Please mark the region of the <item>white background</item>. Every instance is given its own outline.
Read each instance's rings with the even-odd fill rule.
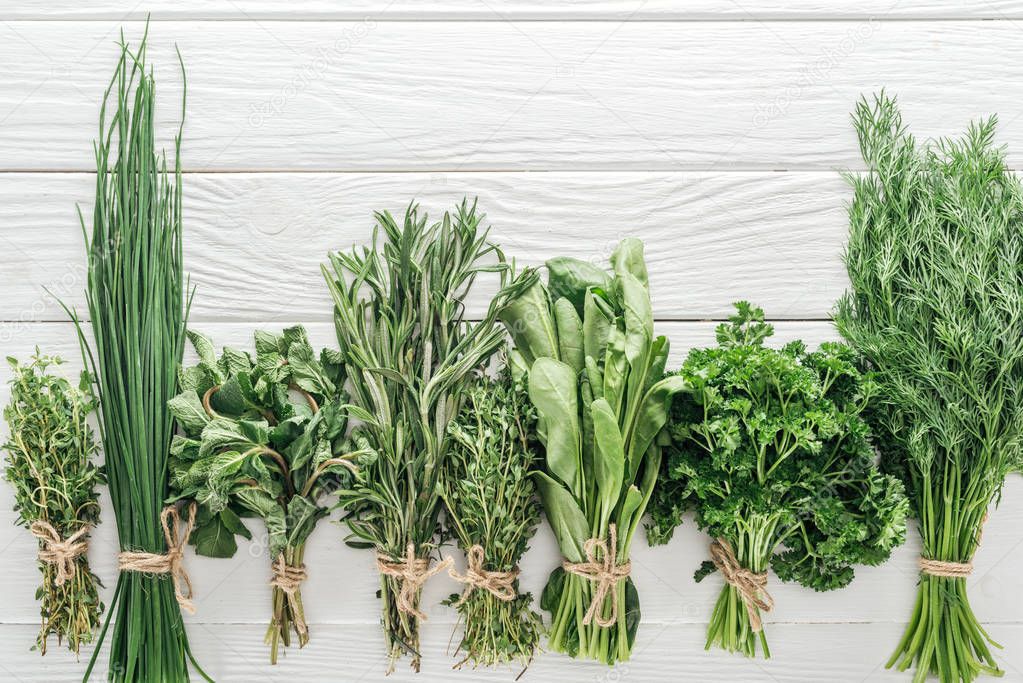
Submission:
[[[671,337],[674,366],[690,345],[710,343],[714,324],[738,297],[755,300],[777,321],[778,341],[801,337],[812,343],[834,337],[827,313],[847,283],[840,260],[849,194],[838,171],[862,168],[848,116],[858,96],[885,87],[900,97],[907,120],[920,137],[961,131],[972,118],[998,112],[1014,166],[1023,158],[1023,2],[927,0],[604,1],[456,0],[440,3],[376,0],[204,0],[1,2],[0,19],[0,352],[25,358],[36,344],[78,362],[72,329],[44,286],[81,306],[85,257],[73,205],[90,206],[98,100],[115,64],[117,30],[136,40],[148,11],[164,132],[174,130],[181,84],[172,49],[177,42],[188,68],[189,98],[184,146],[187,266],[198,289],[192,324],[222,344],[246,345],[253,329],[305,322],[316,344],[333,344],[329,302],[317,268],[327,252],[367,240],[374,208],[399,213],[413,197],[434,215],[475,194],[509,255],[531,265],[562,253],[603,263],[618,239],[633,234],[645,239],[659,331]],[[524,681],[896,681],[910,678],[882,669],[913,603],[918,545],[913,538],[885,567],[859,570],[851,588],[825,595],[771,581],[776,607],[766,620],[774,658],[768,662],[702,651],[704,626],[721,583],[716,575],[698,586],[690,576],[706,555],[706,539],[688,522],[666,548],[636,547],[632,562],[644,612],[633,660],[612,670],[554,655],[539,656]],[[371,555],[342,547],[340,527],[324,522],[310,541],[305,595],[313,641],[271,668],[261,639],[269,611],[268,566],[259,546],[244,544],[232,561],[188,557],[200,612],[187,620],[191,642],[204,666],[221,681],[382,681],[385,667]],[[55,645],[44,659],[29,651],[37,628],[35,541],[14,523],[9,488],[0,486],[0,680],[77,681],[85,666]],[[999,655],[1007,680],[1023,681],[1023,482],[1014,476],[990,521],[969,584],[975,612],[1007,649]],[[425,593],[423,683],[452,678],[447,648],[455,613],[436,603],[456,586],[438,577]],[[523,564],[525,588],[537,593],[558,557],[550,532],[543,528]],[[113,586],[116,540],[109,506],[89,554],[96,570]],[[453,681],[511,681],[515,673],[464,670]],[[472,298],[478,312],[490,289]],[[413,680],[403,667],[391,680]]]

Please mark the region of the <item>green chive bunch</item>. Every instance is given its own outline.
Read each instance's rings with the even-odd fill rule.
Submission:
[[[93,340],[89,345],[83,323],[72,313],[99,399],[99,414],[106,470],[121,550],[161,554],[167,551],[160,517],[168,491],[168,456],[174,429],[168,402],[176,393],[178,369],[185,341],[186,289],[182,256],[180,129],[175,139],[175,156],[172,169],[155,142],[155,77],[146,63],[146,37],[134,51],[121,39],[121,54],[100,113],[100,138],[95,145],[97,174],[91,237],[85,227],[88,267],[87,299]],[[172,683],[188,681],[191,655],[171,575],[124,571],[120,572],[103,629],[85,675],[89,679],[105,640],[110,644],[109,680]]]

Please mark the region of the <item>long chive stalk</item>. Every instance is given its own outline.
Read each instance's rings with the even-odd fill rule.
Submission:
[[[167,460],[174,426],[166,402],[174,396],[185,337],[186,289],[182,263],[181,183],[180,150],[181,130],[176,134],[174,166],[169,172],[165,154],[155,148],[155,79],[146,65],[146,35],[135,52],[121,38],[121,56],[101,109],[99,139],[95,145],[97,176],[91,238],[80,215],[87,246],[88,275],[87,298],[93,341],[90,348],[81,321],[72,313],[87,362],[95,379],[108,483],[122,551],[167,552],[159,517],[168,493]],[[105,640],[110,646],[108,681],[176,683],[189,680],[189,661],[193,662],[171,577],[124,570],[119,574],[109,610],[84,679],[90,679]]]

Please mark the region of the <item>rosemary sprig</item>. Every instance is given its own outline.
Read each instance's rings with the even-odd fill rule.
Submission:
[[[7,358],[12,371],[10,404],[3,411],[11,435],[3,448],[7,453],[4,476],[14,489],[19,524],[30,527],[36,524],[51,527],[63,542],[82,534],[81,541],[87,541],[89,529],[99,522],[99,506],[96,485],[103,482],[101,470],[92,462],[98,447],[87,419],[95,406],[88,389],[89,377],[83,373],[80,384],[76,385],[53,373],[50,368],[62,364],[61,358],[40,355],[38,347],[30,362],[24,365],[12,358]],[[99,579],[90,569],[87,556],[80,554],[71,559],[70,577],[59,576],[59,567],[53,562],[38,563],[44,580],[36,594],[41,603],[42,624],[36,642],[37,649],[45,656],[49,635],[56,635],[58,642],[66,640],[68,648],[77,655],[82,644],[91,643],[103,609],[98,595]],[[40,539],[40,549],[46,550],[48,544]]]
[[[464,201],[454,217],[446,213],[439,223],[430,224],[414,204],[408,208],[402,226],[387,212],[377,214],[372,246],[334,255],[322,269],[333,299],[336,332],[352,390],[352,401],[363,424],[353,431],[354,449],[369,448],[378,454],[376,461],[362,470],[354,487],[340,493],[339,505],[346,510],[345,520],[351,532],[350,546],[374,548],[384,561],[404,559],[410,544],[417,560],[427,560],[436,543],[440,511],[440,483],[451,440],[446,427],[459,410],[467,382],[503,343],[504,335],[496,318],[505,301],[531,278],[527,271],[514,279],[501,251],[487,240],[487,231],[479,228],[484,216]],[[419,670],[419,617],[399,600],[403,579],[381,575],[380,593],[390,670],[403,653],[410,653],[412,668]],[[463,299],[480,273],[497,273],[502,288],[480,323],[465,321]],[[378,244],[379,230],[383,230],[384,244]]]

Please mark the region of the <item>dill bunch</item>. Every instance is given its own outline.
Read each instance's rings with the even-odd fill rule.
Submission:
[[[850,231],[845,260],[852,288],[839,302],[835,317],[838,330],[865,357],[880,388],[869,414],[885,467],[904,481],[922,537],[923,562],[916,604],[908,626],[887,666],[916,667],[915,681],[923,681],[930,672],[945,682],[972,681],[982,674],[1001,675],[990,648],[994,645],[969,605],[965,577],[936,575],[925,566],[930,562],[953,563],[968,575],[990,504],[999,497],[1006,474],[1019,467],[1023,414],[1023,198],[1019,181],[1007,169],[1003,150],[994,147],[995,117],[973,125],[963,137],[920,146],[906,130],[894,99],[883,94],[859,103],[852,118],[868,173],[848,177],[855,193],[849,209]]]
[[[27,365],[8,357],[12,373],[10,402],[3,412],[11,433],[3,448],[7,453],[4,476],[14,489],[19,524],[32,529],[37,524],[49,525],[64,542],[76,536],[83,542],[87,541],[89,529],[98,523],[100,510],[96,485],[103,482],[102,472],[93,461],[98,447],[87,418],[95,406],[89,390],[89,378],[84,372],[78,386],[52,373],[50,368],[64,363],[60,358],[40,355],[38,348]],[[61,576],[57,563],[40,561],[39,567],[44,579],[36,594],[41,604],[42,623],[35,647],[45,656],[49,637],[54,635],[77,655],[82,645],[92,642],[103,608],[97,592],[102,583],[90,569],[87,556],[84,552],[71,559],[70,576]],[[44,550],[48,545],[40,538],[39,547]]]
[[[447,429],[453,440],[444,479],[444,497],[447,526],[471,562],[473,553],[481,551],[483,571],[517,574],[518,565],[539,522],[540,510],[531,473],[537,455],[531,440],[535,430],[536,412],[529,400],[524,378],[515,379],[506,366],[495,379],[481,376],[466,388],[460,413]],[[498,589],[501,595],[481,587],[467,587],[465,592],[453,595],[445,602],[457,608],[464,631],[458,648],[465,655],[458,665],[488,666],[516,663],[527,666],[536,650],[542,631],[542,620],[531,607],[532,595],[518,593],[518,578]]]

